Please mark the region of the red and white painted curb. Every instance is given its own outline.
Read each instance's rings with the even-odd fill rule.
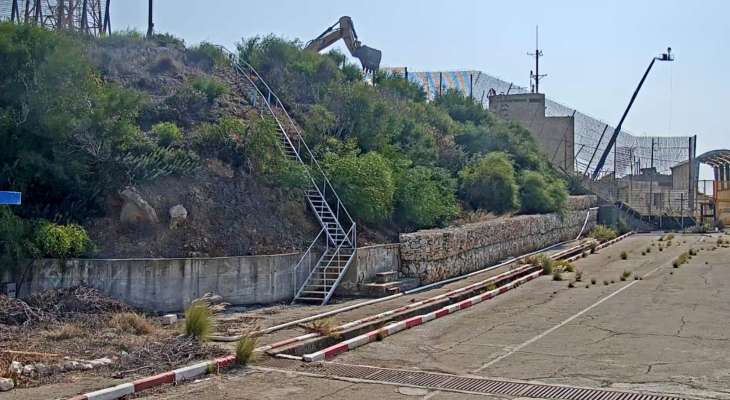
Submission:
[[[218,358],[211,361],[207,361],[184,367],[149,377],[143,378],[130,382],[84,394],[73,397],[68,400],[113,400],[164,384],[175,384],[226,368],[232,365],[235,361],[235,355],[231,355]]]
[[[483,301],[493,298],[539,276],[542,271],[535,271],[501,287],[445,307],[430,313],[412,317],[339,343],[323,350],[303,356],[305,361],[318,361],[330,358],[336,355],[398,332],[405,330],[470,307]],[[114,400],[152,388],[166,384],[176,384],[227,368],[235,363],[235,355],[230,355],[176,369],[171,371],[83,394],[72,397],[68,400]],[[338,329],[344,329],[404,311],[418,306],[480,287],[486,286],[496,281],[514,276],[524,272],[535,266],[524,265],[515,269],[455,290],[404,306],[341,325]],[[312,333],[274,343],[257,349],[263,351],[310,338],[319,336],[319,333]],[[596,246],[599,250],[634,234],[630,232],[617,238]]]
[[[313,353],[304,355],[302,360],[309,362],[320,361],[331,358],[339,354],[394,334],[459,311],[468,308],[485,300],[491,299],[541,275],[542,270],[531,273],[525,276],[498,288],[450,305],[429,313],[412,317],[405,320],[393,323],[353,338],[346,340],[324,349]]]
[[[343,324],[335,328],[336,331],[340,331],[369,322],[390,316],[451,296],[480,287],[488,286],[500,280],[507,279],[525,272],[533,268],[531,265],[524,265],[509,271],[505,272],[475,283],[439,295],[415,302],[377,314],[371,315],[364,318]],[[266,351],[308,339],[321,336],[321,334],[315,332],[287,339],[257,348],[256,351]]]

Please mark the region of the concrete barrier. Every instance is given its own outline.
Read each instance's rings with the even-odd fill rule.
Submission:
[[[64,260],[48,259],[35,261],[29,270],[18,293],[18,297],[27,297],[33,293],[52,288],[64,288],[82,285],[93,287],[132,306],[159,312],[181,311],[191,301],[210,291],[222,296],[224,301],[239,305],[256,304],[267,304],[291,300],[298,282],[303,282],[306,277],[307,270],[298,271],[298,277],[294,277],[294,267],[301,257],[300,253],[264,256],[228,257],[184,259],[81,259]]]

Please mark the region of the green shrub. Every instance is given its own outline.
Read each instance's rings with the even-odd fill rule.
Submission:
[[[187,50],[187,56],[190,61],[199,65],[205,69],[209,70],[214,67],[227,65],[229,62],[228,58],[222,50],[222,49],[215,45],[208,42],[201,42],[200,44],[192,47]]]
[[[617,236],[616,231],[607,226],[603,225],[597,225],[589,234],[589,236],[601,242],[605,242],[616,238]]]
[[[173,35],[169,33],[156,33],[152,35],[152,39],[161,46],[166,47],[172,47],[183,48],[185,47],[184,40]]]
[[[179,62],[167,55],[162,55],[157,58],[149,67],[150,71],[156,74],[173,74],[179,71],[180,67]]]
[[[61,213],[66,218],[79,220],[101,209],[103,196],[125,184],[117,179],[115,166],[110,162],[118,151],[138,138],[137,117],[144,98],[138,93],[101,78],[90,63],[85,50],[86,44],[75,36],[51,31],[28,24],[0,23],[0,115],[0,187],[21,191],[24,195],[24,204],[18,207],[18,212],[29,218],[54,218]]]
[[[169,146],[178,142],[182,139],[182,134],[180,130],[177,125],[171,122],[163,122],[154,125],[151,129],[152,134],[156,137],[159,145],[165,147]]]
[[[326,169],[337,192],[347,208],[356,217],[368,223],[381,223],[389,219],[392,214],[395,190],[395,180],[389,163],[379,154],[374,151],[361,156],[347,155],[342,157],[331,154],[325,158]]]
[[[508,212],[518,207],[517,195],[518,191],[513,164],[506,153],[498,152],[493,152],[469,164],[458,173],[461,180],[461,193],[473,208],[480,208],[499,213]]]
[[[568,194],[563,181],[556,179],[550,179],[538,172],[528,170],[523,172],[521,178],[520,196],[521,210],[526,213],[541,213],[564,212],[567,206],[567,202]]]
[[[185,311],[185,320],[184,331],[186,335],[196,338],[201,341],[206,341],[210,335],[213,329],[213,323],[211,313],[208,306],[205,302],[193,302]]]
[[[55,258],[60,258],[77,257],[83,255],[90,247],[90,240],[84,228],[76,224],[63,225],[47,222],[43,222],[37,229],[35,235],[35,244],[44,256]]]
[[[192,82],[192,87],[197,90],[203,93],[206,97],[209,103],[211,103],[223,94],[230,92],[226,85],[215,78],[207,76],[199,76],[194,78]]]
[[[530,264],[541,267],[543,271],[543,275],[550,275],[554,272],[555,262],[552,258],[544,254],[540,254],[538,255],[529,257],[527,261]]]
[[[246,365],[253,361],[254,357],[254,352],[257,341],[256,338],[248,336],[242,336],[238,341],[236,345],[235,352],[235,358],[237,363],[241,365]]]
[[[620,258],[623,260],[627,260],[628,258],[628,253],[626,251],[622,251],[620,254]]]
[[[560,270],[554,270],[552,276],[554,281],[562,281],[563,279],[562,274]]]
[[[10,206],[0,206],[0,274],[5,269],[17,265],[18,261],[30,257],[39,257],[39,251],[32,240],[33,228],[30,222],[17,216],[10,210]]]
[[[455,196],[456,183],[445,170],[418,166],[406,170],[398,174],[397,187],[395,194],[395,213],[398,220],[404,225],[416,229],[430,227],[442,224],[456,216],[459,211],[459,206]]]
[[[136,151],[127,151],[119,155],[115,161],[125,175],[129,183],[138,183],[166,176],[185,175],[193,172],[199,168],[200,164],[199,156],[188,150],[170,147],[154,147],[151,149],[147,149]]]

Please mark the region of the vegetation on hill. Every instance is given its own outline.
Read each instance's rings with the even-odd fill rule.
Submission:
[[[429,103],[420,87],[398,76],[377,74],[374,86],[364,80],[359,69],[336,51],[321,55],[303,50],[299,42],[268,36],[245,40],[238,47],[240,55],[264,76],[303,127],[308,143],[325,162],[337,188],[344,193],[345,202],[357,217],[369,224],[395,223],[402,230],[425,228],[446,223],[460,212],[462,206],[501,214],[515,211],[544,213],[564,210],[567,200],[566,187],[539,153],[534,140],[524,127],[501,120],[483,108],[480,103],[451,90]]]
[[[187,49],[181,40],[162,34],[149,40],[134,31],[98,38],[53,32],[28,25],[0,23],[0,164],[0,188],[23,191],[24,205],[12,208],[0,207],[0,258],[79,256],[95,251],[94,239],[108,229],[110,198],[126,186],[154,185],[162,180],[195,178],[207,182],[219,182],[202,173],[213,159],[235,169],[237,179],[247,179],[248,193],[261,191],[280,200],[306,184],[306,169],[283,157],[273,120],[259,118],[243,100],[228,69],[228,60],[218,47],[205,43]],[[355,218],[374,230],[403,231],[445,225],[462,212],[478,209],[492,213],[560,211],[565,205],[566,187],[541,157],[529,132],[519,125],[500,120],[471,99],[451,91],[430,102],[419,87],[397,76],[377,74],[374,86],[364,80],[360,70],[337,51],[322,55],[302,50],[301,44],[271,36],[243,41],[238,48],[241,58],[249,62],[266,78],[304,130],[304,135]],[[251,198],[250,203],[274,204],[278,211],[252,214],[284,218],[294,212],[286,202]],[[176,193],[206,204],[199,188],[193,184],[190,194]],[[88,235],[81,226],[97,229]],[[241,237],[222,230],[225,237]],[[139,240],[129,237],[130,248]],[[202,254],[218,254],[204,248]],[[199,236],[199,232],[189,231],[188,236]]]

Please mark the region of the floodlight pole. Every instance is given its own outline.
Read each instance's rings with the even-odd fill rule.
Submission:
[[[630,101],[612,135],[607,146],[597,164],[592,176],[592,180],[596,180],[611,150],[615,143],[618,136],[621,131],[622,125],[637,96],[655,61],[673,61],[673,58],[671,54],[671,48],[668,48],[666,53],[664,53],[659,57],[654,57],[651,61],[633,94]]]

